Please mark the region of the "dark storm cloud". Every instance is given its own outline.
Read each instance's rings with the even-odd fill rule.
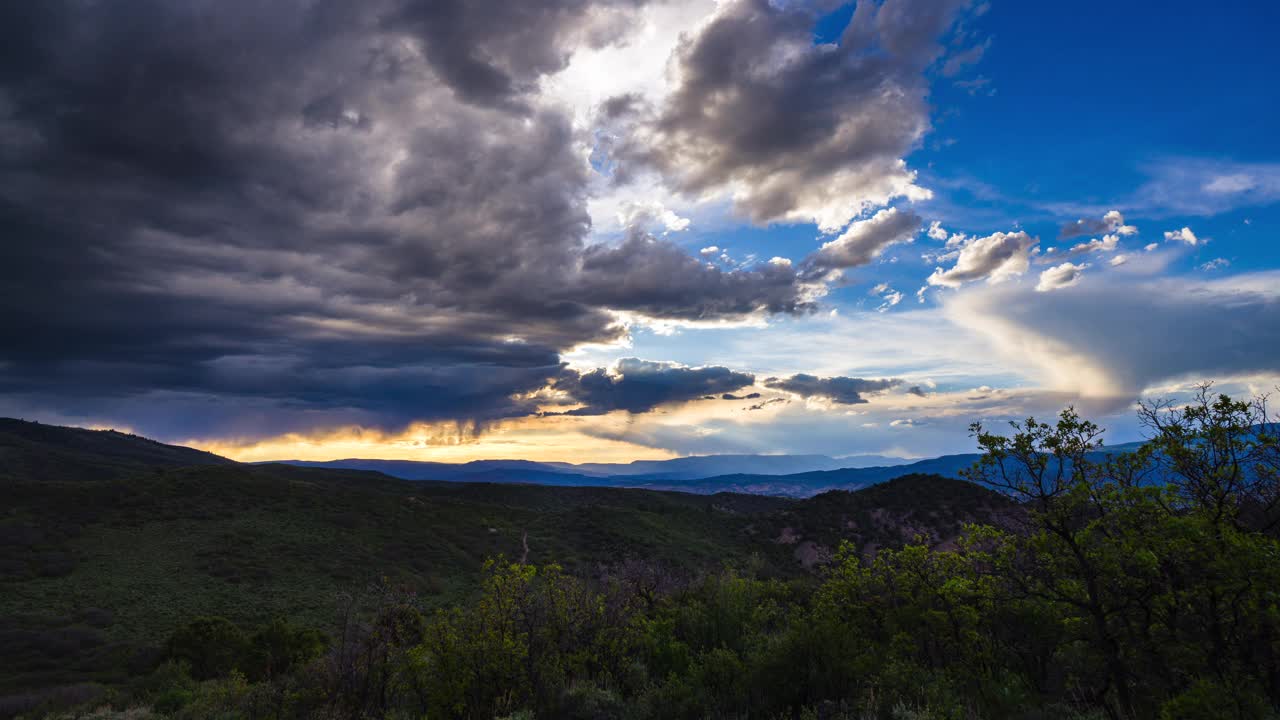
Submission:
[[[584,373],[568,370],[553,386],[584,406],[567,413],[575,415],[598,415],[617,410],[635,413],[646,412],[660,405],[699,399],[709,394],[728,393],[754,384],[754,376],[719,366],[688,367],[667,363],[628,358],[619,361],[613,372],[601,368]]]
[[[630,3],[531,2],[499,8],[495,3],[148,1],[89,3],[51,1],[0,6],[0,387],[8,406],[36,408],[68,417],[106,417],[145,398],[164,396],[172,413],[147,413],[138,429],[165,437],[222,434],[262,426],[281,432],[348,422],[392,427],[417,419],[479,420],[531,413],[526,396],[563,372],[559,353],[579,343],[617,339],[616,309],[670,319],[718,319],[754,312],[801,312],[811,292],[785,267],[728,272],[706,268],[668,242],[636,235],[616,247],[587,247],[586,172],[565,114],[527,94],[540,75],[561,68],[572,45],[608,42]]]
[[[802,290],[795,270],[788,264],[766,263],[753,268],[728,272],[695,259],[676,246],[632,230],[623,242],[615,247],[597,245],[587,249],[583,256],[581,285],[575,289],[581,297],[596,304],[653,315],[690,320],[707,319],[765,311],[773,313],[801,313],[814,309],[814,304]]]
[[[498,105],[511,103],[534,88],[539,77],[566,68],[574,48],[597,47],[611,43],[634,18],[627,11],[641,5],[645,0],[524,0],[515,3],[504,0],[436,0],[404,2],[387,23],[421,36],[424,55],[444,82],[473,102]]]
[[[712,21],[683,40],[672,65],[677,88],[656,108],[646,111],[627,98],[607,106],[602,115],[616,124],[627,139],[617,151],[626,179],[628,163],[655,167],[680,189],[695,194],[731,189],[738,209],[756,222],[816,219],[826,230],[834,230],[870,206],[882,205],[894,197],[925,197],[902,160],[916,145],[929,127],[925,70],[944,53],[940,41],[968,2],[964,0],[888,0],[882,4],[861,1],[838,43],[818,46],[811,39],[818,9],[807,3],[776,3],[765,0],[736,0],[723,4]]]
[[[786,378],[770,377],[763,382],[765,387],[795,394],[805,398],[812,397],[823,397],[840,404],[861,404],[869,402],[862,395],[881,392],[901,384],[900,379],[867,379],[839,376],[824,378],[806,374],[797,374]]]

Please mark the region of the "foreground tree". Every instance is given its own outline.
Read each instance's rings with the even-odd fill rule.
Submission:
[[[1152,431],[1152,440],[1135,453],[1104,454],[1100,429],[1068,408],[1053,425],[1030,420],[1013,424],[1014,434],[1002,437],[975,423],[973,431],[985,453],[968,477],[1021,499],[1028,509],[1026,533],[1003,547],[995,571],[1019,601],[1042,605],[1041,617],[1055,618],[1062,640],[1052,652],[1065,671],[1065,690],[1103,708],[1112,719],[1190,713],[1195,702],[1213,703],[1213,717],[1254,717],[1257,709],[1280,703],[1280,667],[1276,666],[1280,558],[1274,538],[1267,535],[1275,505],[1275,442],[1262,400],[1244,404],[1225,396],[1213,397],[1205,385],[1191,404],[1177,408],[1166,403],[1144,405],[1141,416]]]

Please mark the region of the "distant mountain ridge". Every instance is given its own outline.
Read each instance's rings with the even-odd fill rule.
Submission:
[[[551,464],[519,460],[483,460],[457,464],[439,462],[351,458],[329,461],[285,460],[253,463],[258,465],[271,464],[283,464],[304,467],[373,471],[408,480],[458,480],[466,477],[504,471],[518,477],[521,473],[568,474]],[[584,474],[583,478],[590,477]]]
[[[571,478],[625,478],[679,481],[734,474],[782,475],[853,468],[907,464],[909,460],[877,455],[858,455],[838,458],[821,455],[710,455],[684,457],[658,461],[641,460],[628,463],[595,463],[541,462],[505,459],[472,461],[465,463],[350,458],[327,461],[283,460],[274,462],[306,467],[373,470],[404,479],[419,480],[455,480],[502,475],[510,477],[561,475]]]
[[[822,455],[776,455],[722,454],[724,455],[694,456],[655,461],[639,460],[624,464],[612,463],[546,463],[573,473],[592,475],[619,476],[643,476],[656,479],[690,479],[738,473],[765,475],[781,475],[856,467],[903,464],[910,462],[903,459],[877,455],[860,455],[838,458]]]
[[[652,489],[672,490],[695,493],[733,492],[800,497],[809,497],[832,490],[857,490],[888,481],[904,475],[932,475],[958,479],[962,470],[970,467],[980,458],[979,454],[958,454],[938,457],[900,465],[847,468],[774,476],[755,474],[734,474],[682,481],[649,480],[631,486]]]
[[[850,490],[868,486],[909,473],[932,474],[955,478],[978,458],[976,454],[949,455],[915,462],[881,456],[854,456],[843,458],[815,455],[786,456],[768,455],[695,456],[661,461],[640,461],[624,464],[601,464],[542,463],[514,460],[484,460],[458,464],[396,460],[350,459],[327,461],[279,461],[289,465],[334,469],[377,471],[400,479],[466,482],[511,482],[558,486],[591,486],[640,488],[707,494],[730,492],[792,497],[809,497],[828,490]]]
[[[976,453],[963,453],[912,461],[876,456],[855,456],[840,458],[817,455],[783,456],[751,455],[696,456],[662,461],[640,461],[624,464],[600,464],[542,463],[514,460],[485,460],[459,464],[390,460],[354,459],[327,461],[279,461],[284,464],[321,468],[377,471],[400,479],[466,482],[521,483],[555,486],[587,486],[636,488],[704,494],[725,492],[803,498],[834,490],[850,491],[866,488],[907,474],[928,475],[957,479],[981,457]],[[1104,447],[1099,454],[1134,451],[1144,443],[1133,442]],[[744,468],[748,471],[715,472],[720,468]],[[805,471],[785,472],[788,467],[807,467]],[[878,464],[863,464],[877,459],[892,461]]]
[[[612,487],[678,491],[704,495],[731,492],[787,497],[809,497],[831,489],[849,490],[875,484],[909,472],[928,473],[954,477],[977,456],[947,456],[911,463],[898,458],[870,455],[837,458],[823,455],[739,455],[686,456],[669,460],[579,464],[505,459],[452,463],[372,459],[349,459],[330,461],[283,461],[279,464],[335,470],[373,471],[404,480],[486,483],[514,483],[568,487]],[[238,464],[234,461],[205,451],[162,443],[127,433],[59,426],[0,417],[0,476],[40,479],[102,479],[122,477],[148,468]]]
[[[820,455],[714,455],[625,463],[590,463],[540,462],[506,459],[452,463],[354,458],[330,461],[287,460],[272,464],[339,470],[372,471],[403,480],[583,487],[637,488],[698,494],[737,493],[805,499],[831,490],[853,491],[911,474],[958,478],[981,457],[973,453],[949,455],[914,461],[871,455],[836,457]],[[125,476],[145,468],[238,464],[231,460],[204,451],[159,443],[139,436],[108,430],[91,430],[0,418],[0,479],[7,477],[96,479]],[[1109,446],[1100,452],[1107,453],[1136,450],[1142,442]]]

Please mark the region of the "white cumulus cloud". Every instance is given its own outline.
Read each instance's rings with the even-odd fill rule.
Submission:
[[[1031,249],[1037,241],[1022,231],[1008,233],[998,232],[988,236],[969,240],[961,246],[955,265],[949,269],[938,268],[926,281],[931,285],[957,288],[967,282],[984,279],[991,283],[997,283],[1025,272],[1029,269]]]
[[[1184,227],[1179,230],[1167,231],[1163,234],[1166,242],[1182,242],[1192,246],[1198,245],[1199,240],[1189,227]]]
[[[1069,287],[1078,283],[1088,265],[1066,262],[1048,269],[1041,273],[1035,289],[1039,292],[1046,292]]]

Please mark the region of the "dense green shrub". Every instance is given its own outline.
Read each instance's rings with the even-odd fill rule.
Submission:
[[[219,617],[200,617],[192,620],[175,631],[168,641],[167,652],[171,659],[185,663],[194,677],[201,680],[224,676],[235,670],[244,668],[248,662],[249,641],[241,629],[229,620]]]

